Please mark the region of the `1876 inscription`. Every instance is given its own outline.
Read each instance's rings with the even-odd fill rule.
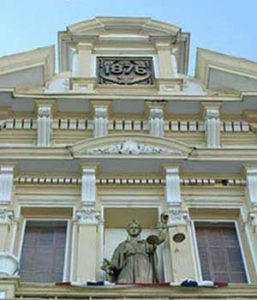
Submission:
[[[113,57],[98,57],[97,62],[98,84],[108,84],[131,85],[141,84],[146,85],[150,85],[154,83],[154,78],[153,65],[152,58],[148,57],[121,57],[117,58]]]

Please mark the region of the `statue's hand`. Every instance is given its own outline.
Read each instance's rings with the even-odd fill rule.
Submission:
[[[168,214],[164,212],[164,213],[161,214],[161,222],[163,225],[167,225],[168,224],[169,216]]]
[[[104,259],[103,264],[101,267],[102,270],[104,271],[108,274],[113,275],[115,273],[114,270],[114,266],[112,266],[110,261],[106,259]]]

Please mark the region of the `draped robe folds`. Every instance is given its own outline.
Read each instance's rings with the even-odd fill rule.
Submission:
[[[112,267],[115,269],[117,277],[113,279],[117,283],[123,284],[136,283],[152,283],[157,282],[157,263],[156,246],[148,244],[146,240],[141,240],[131,239],[123,242],[118,245],[114,252],[111,262]]]

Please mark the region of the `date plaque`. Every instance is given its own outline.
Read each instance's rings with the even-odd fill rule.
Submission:
[[[124,85],[154,85],[154,75],[153,62],[151,57],[97,57],[97,75],[99,84],[105,84],[109,85],[113,84]]]

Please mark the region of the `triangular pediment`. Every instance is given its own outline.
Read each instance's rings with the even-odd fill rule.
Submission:
[[[33,50],[12,55],[6,56],[0,58],[0,87],[6,88],[27,89],[43,86],[47,81],[51,79],[54,73],[54,66],[55,56],[54,52],[55,50],[53,45],[48,47],[40,48]]]
[[[229,93],[234,94],[235,93],[239,94],[241,91],[257,91],[257,63],[253,61],[248,60],[205,49],[198,48],[197,54],[196,73],[196,78],[200,80],[207,88],[211,90],[229,94]]]
[[[119,157],[130,156],[148,156],[159,157],[161,156],[179,158],[186,158],[191,151],[189,147],[183,143],[173,140],[159,137],[155,137],[147,135],[142,134],[130,135],[119,135],[109,135],[105,137],[87,139],[77,143],[72,146],[70,150],[72,151],[75,158],[80,158],[94,156],[115,156]]]

